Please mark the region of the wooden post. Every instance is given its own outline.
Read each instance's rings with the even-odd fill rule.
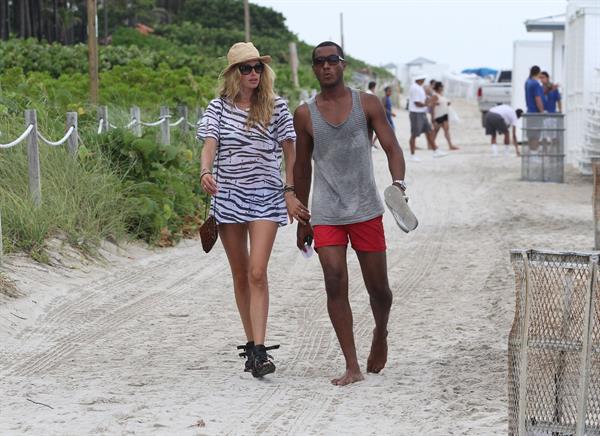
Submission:
[[[298,74],[298,59],[296,43],[294,42],[289,42],[290,60],[290,64],[292,76],[293,83],[296,88],[299,87]]]
[[[600,158],[591,158],[592,165],[593,179],[593,195],[592,199],[593,205],[594,227],[594,233],[595,241],[594,248],[598,251],[600,248]]]
[[[161,134],[161,144],[166,145],[170,145],[170,137],[169,114],[169,108],[164,106],[160,108],[160,116],[163,120],[160,126]]]
[[[594,321],[596,279],[598,260],[598,256],[590,256],[589,269],[590,279],[585,302],[585,308],[583,324],[583,337],[580,372],[579,393],[577,401],[576,432],[576,436],[584,436],[586,427],[585,420],[587,409],[588,396],[590,379],[590,370],[593,340],[592,342],[592,333]]]
[[[138,122],[132,126],[132,131],[135,136],[140,137],[142,136],[141,114],[141,112],[140,107],[134,106],[130,109],[130,117],[132,122],[134,119]]]
[[[3,236],[2,229],[2,219],[1,208],[0,210],[0,266],[2,265],[3,251],[3,239],[2,234]]]
[[[33,127],[27,139],[28,151],[29,177],[29,188],[30,194],[35,206],[38,207],[41,205],[41,182],[39,154],[37,123],[37,116],[35,110],[26,110],[25,113],[26,127],[33,124]]]
[[[67,144],[70,156],[76,156],[78,148],[78,112],[67,112],[66,119],[66,125],[67,131],[70,127],[74,128],[73,132],[67,140]]]
[[[88,47],[89,74],[90,84],[90,100],[92,105],[96,105],[98,101],[99,86],[98,81],[98,56],[97,33],[97,21],[96,0],[87,0],[87,25]]]
[[[102,120],[100,129],[100,133],[107,133],[109,130],[108,110],[107,106],[102,106],[98,107],[98,121]]]
[[[197,120],[196,125],[198,125],[201,120],[203,116],[204,110],[202,107],[196,107],[196,118]]]
[[[178,111],[180,117],[183,117],[183,120],[180,125],[180,129],[182,134],[185,135],[187,134],[189,130],[188,119],[188,107],[184,105],[183,106],[179,106]]]
[[[518,404],[518,434],[521,436],[527,435],[525,429],[526,423],[527,397],[527,380],[528,358],[528,338],[531,308],[531,295],[532,279],[530,271],[529,256],[527,251],[522,251],[522,256],[524,268],[525,289],[524,302],[524,320],[521,326],[521,331],[520,344],[521,348],[520,353],[520,366],[518,372],[519,381]]]

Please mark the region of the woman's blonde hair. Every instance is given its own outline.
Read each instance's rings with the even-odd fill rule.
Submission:
[[[257,126],[261,126],[266,129],[270,123],[274,109],[275,97],[274,89],[275,72],[266,64],[264,64],[264,69],[260,76],[259,86],[255,90],[252,95],[250,109],[247,124],[248,129]],[[240,92],[240,88],[241,74],[236,64],[221,74],[220,81],[219,95],[233,103]]]

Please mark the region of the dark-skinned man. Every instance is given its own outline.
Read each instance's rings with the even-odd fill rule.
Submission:
[[[407,188],[404,182],[405,168],[404,157],[378,97],[345,87],[343,75],[345,67],[343,50],[337,44],[328,41],[320,44],[313,50],[313,71],[320,84],[320,91],[315,98],[297,109],[294,116],[294,124],[297,136],[294,176],[296,195],[304,205],[308,204],[314,161],[314,181],[310,223],[299,224],[297,231],[297,247],[304,251],[307,238],[313,237],[324,275],[328,312],[345,358],[346,370],[341,376],[332,380],[335,385],[346,385],[364,379],[358,360],[353,332],[353,319],[348,297],[347,245],[349,240],[358,257],[375,321],[371,348],[367,363],[367,372],[379,373],[387,362],[387,327],[392,301],[392,295],[388,282],[385,239],[382,220],[384,208],[375,183],[371,151],[371,138],[374,130],[387,157],[392,182],[403,191]]]

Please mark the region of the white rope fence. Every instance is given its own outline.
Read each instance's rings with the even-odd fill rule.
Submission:
[[[11,142],[7,144],[0,144],[0,148],[11,148],[19,144],[28,137],[30,133],[33,129],[34,127],[33,125],[29,125],[26,129],[18,138]]]
[[[59,146],[63,144],[68,140],[75,130],[74,126],[70,126],[68,130],[63,138],[57,141],[51,141],[47,139],[38,131],[38,137],[44,142],[48,145],[54,147]]]

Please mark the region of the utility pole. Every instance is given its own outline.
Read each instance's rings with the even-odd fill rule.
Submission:
[[[87,0],[87,23],[88,45],[89,76],[90,84],[90,98],[92,105],[97,105],[98,101],[98,55],[97,32],[97,19],[96,0]]]
[[[245,31],[245,41],[248,42],[250,41],[250,19],[249,4],[249,0],[244,0],[244,11]]]
[[[344,44],[344,39],[343,20],[343,13],[340,13],[340,24],[341,46],[343,51],[345,51]]]

